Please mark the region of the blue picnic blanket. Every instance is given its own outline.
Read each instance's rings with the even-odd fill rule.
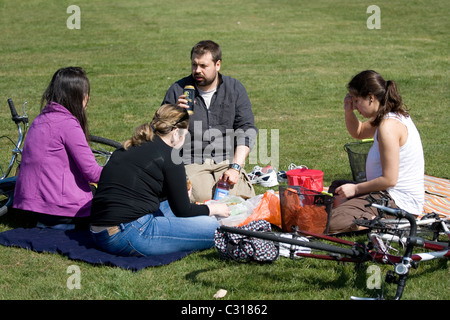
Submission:
[[[95,245],[91,237],[89,230],[61,230],[46,228],[20,228],[8,230],[0,233],[0,244],[4,246],[11,246],[18,247],[38,252],[47,252],[60,254],[66,256],[70,259],[83,261],[95,265],[105,265],[114,266],[134,271],[138,271],[146,267],[163,266],[180,259],[191,253],[193,251],[184,251],[163,255],[144,257],[124,257],[111,254],[99,250]]]

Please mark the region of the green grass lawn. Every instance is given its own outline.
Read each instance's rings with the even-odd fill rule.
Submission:
[[[427,174],[449,179],[449,42],[449,2],[440,0],[424,1],[336,1],[330,0],[306,1],[279,0],[147,1],[22,1],[2,0],[0,4],[0,135],[16,135],[5,101],[10,97],[20,106],[25,100],[31,120],[39,113],[40,98],[54,72],[59,68],[71,65],[81,66],[87,70],[91,83],[91,99],[88,112],[91,133],[122,141],[130,136],[135,126],[151,119],[171,83],[190,73],[189,49],[199,40],[210,39],[217,41],[223,49],[222,73],[239,79],[247,88],[259,130],[278,130],[280,140],[275,142],[279,155],[262,152],[277,160],[282,171],[292,162],[324,171],[324,185],[329,185],[333,179],[350,179],[351,173],[344,144],[353,140],[345,130],[343,106],[347,83],[353,75],[365,69],[374,69],[388,79],[397,81],[402,95],[421,134],[424,148]],[[215,292],[221,288],[229,291],[225,299],[288,300],[346,300],[352,295],[377,295],[366,287],[367,273],[351,266],[310,260],[293,261],[282,259],[270,265],[242,264],[221,260],[213,249],[197,253],[164,267],[151,268],[135,273],[109,267],[97,267],[49,254],[39,254],[21,249],[0,247],[0,299],[212,299]],[[413,272],[404,295],[405,299],[448,299],[449,265],[437,262],[425,264]],[[81,268],[82,289],[69,290],[67,268],[74,264]],[[371,14],[366,12],[368,5],[377,4],[381,11],[381,29],[368,29],[366,23]],[[74,3],[81,8],[81,28],[70,30],[66,23],[71,14],[65,10]],[[12,217],[2,217],[0,221],[0,232],[21,225]],[[3,139],[0,146],[0,162],[3,166],[10,154]],[[259,156],[256,163],[248,163],[246,169],[265,164]]]

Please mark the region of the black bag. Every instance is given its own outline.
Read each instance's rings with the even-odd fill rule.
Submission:
[[[261,262],[271,262],[277,259],[279,254],[279,250],[277,245],[271,241],[250,237],[243,235],[220,231],[218,228],[215,232],[215,246],[218,251],[222,259],[230,259],[242,262],[256,261]],[[255,220],[239,228],[245,230],[268,232],[272,231],[270,223],[264,220]]]

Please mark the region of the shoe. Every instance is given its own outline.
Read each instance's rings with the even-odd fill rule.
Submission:
[[[279,183],[286,183],[288,181],[286,171],[278,171],[277,175],[277,179]]]
[[[275,171],[271,165],[262,168],[258,166],[255,166],[250,174],[248,174],[249,177],[252,184],[258,184],[264,187],[272,187],[278,185],[278,181],[276,172]]]
[[[270,165],[263,168],[259,166],[255,166],[252,171],[248,174],[248,176],[252,184],[256,184],[256,179],[261,176],[267,173],[271,170],[273,170],[273,169]]]
[[[308,169],[307,167],[303,165],[297,166],[296,164],[292,163],[288,166],[288,172],[289,170],[300,169]]]
[[[256,178],[256,183],[264,187],[270,187],[277,186],[278,184],[277,175],[275,171],[273,170],[271,170],[271,171]]]

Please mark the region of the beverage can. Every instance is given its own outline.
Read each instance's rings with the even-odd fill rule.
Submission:
[[[186,97],[186,99],[188,102],[189,107],[188,110],[189,115],[191,115],[195,112],[193,110],[194,106],[195,90],[194,86],[190,85],[186,85],[184,88],[184,94]]]

